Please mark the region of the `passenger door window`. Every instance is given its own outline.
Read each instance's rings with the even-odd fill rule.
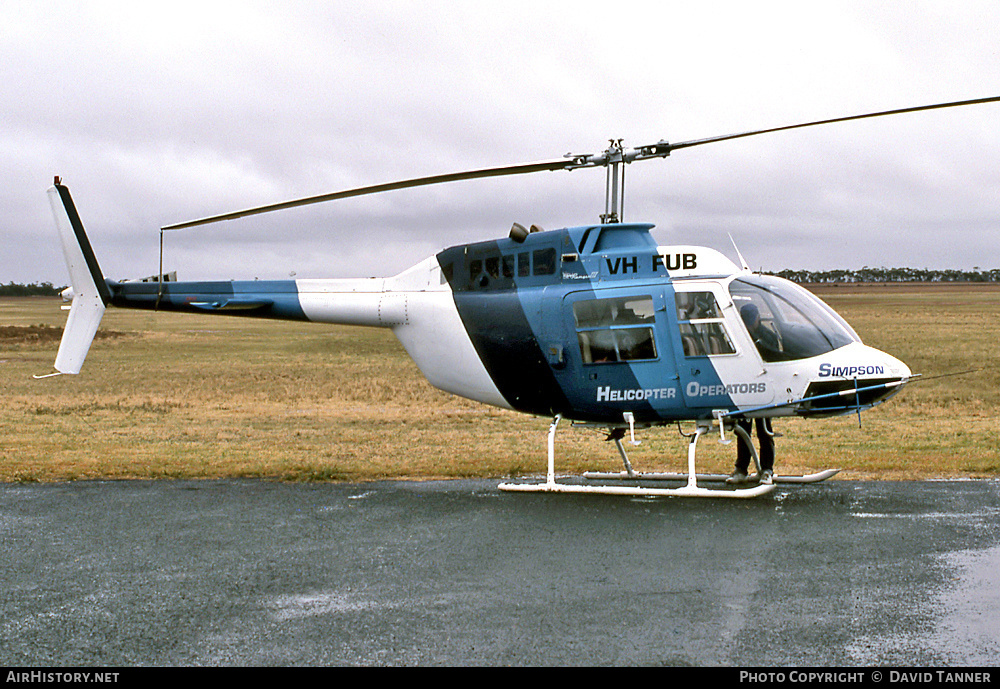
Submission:
[[[654,359],[658,356],[653,332],[654,312],[652,296],[638,296],[578,301],[572,305],[582,361],[586,364],[591,364]]]

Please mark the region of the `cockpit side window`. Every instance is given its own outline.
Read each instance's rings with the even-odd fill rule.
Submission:
[[[675,297],[678,326],[685,356],[692,357],[735,354],[735,349],[725,327],[724,320],[713,292],[676,292]]]
[[[778,278],[757,275],[735,279],[728,289],[748,331],[764,361],[769,362],[798,360],[822,354],[859,340],[852,330],[816,297],[794,284]]]

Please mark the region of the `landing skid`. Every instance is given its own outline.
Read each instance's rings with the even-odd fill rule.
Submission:
[[[697,485],[700,475],[695,472],[695,455],[697,442],[700,437],[711,430],[710,424],[699,424],[690,438],[688,449],[688,473],[672,475],[686,481],[686,485],[676,488],[611,485],[584,485],[556,482],[554,467],[554,441],[556,429],[561,417],[557,415],[550,426],[548,438],[548,471],[545,483],[500,483],[498,490],[509,492],[555,493],[618,495],[638,497],[698,497],[721,498],[752,498],[771,493],[775,488],[775,484],[759,484],[743,488],[704,488]],[[615,441],[627,470],[621,474],[608,474],[606,478],[621,479],[634,479],[644,477],[633,471],[621,443],[620,438],[616,437]]]
[[[586,472],[582,475],[587,479],[600,480],[637,480],[668,481],[685,480],[689,477],[687,473],[635,472],[630,473],[623,471],[621,472]],[[778,484],[807,484],[821,482],[839,473],[840,469],[829,469],[819,472],[806,475],[773,475],[772,482]],[[725,474],[696,474],[696,479],[707,483],[724,482],[730,477]],[[748,479],[747,483],[757,483],[756,475],[751,475]]]
[[[501,491],[515,492],[620,495],[636,497],[697,497],[720,498],[752,498],[767,494],[774,490],[774,485],[758,485],[748,488],[726,490],[704,488],[690,484],[677,488],[635,487],[627,486],[582,485],[552,482],[535,484],[517,483],[501,483],[498,487]],[[682,474],[685,479],[687,474]]]

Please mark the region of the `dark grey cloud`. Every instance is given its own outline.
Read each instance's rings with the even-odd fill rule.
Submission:
[[[0,281],[66,280],[44,192],[56,173],[70,186],[108,276],[142,276],[156,271],[158,228],[163,224],[349,187],[466,169],[525,162],[603,148],[609,138],[624,137],[627,144],[690,139],[814,119],[948,100],[1000,95],[1000,58],[992,29],[1000,25],[1000,8],[993,2],[863,2],[831,4],[706,2],[694,8],[638,3],[245,3],[175,3],[160,8],[131,3],[8,2],[0,6],[0,79],[3,85]],[[627,219],[657,223],[660,242],[708,244],[728,252],[730,233],[753,265],[767,269],[908,265],[916,267],[995,267],[1000,241],[1000,104],[812,129],[681,151],[665,160],[635,164],[628,169]],[[593,222],[603,208],[603,175],[593,170],[459,183],[357,199],[175,233],[167,239],[167,266],[188,278],[376,275],[396,272],[449,244],[504,235],[513,221],[555,227]]]

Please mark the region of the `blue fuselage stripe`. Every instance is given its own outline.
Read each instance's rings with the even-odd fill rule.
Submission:
[[[144,309],[157,309],[169,311],[206,312],[246,317],[267,318],[290,320],[308,320],[301,307],[295,280],[276,281],[164,282],[162,286],[154,282],[139,282],[109,283],[112,295],[111,302],[116,307]]]

